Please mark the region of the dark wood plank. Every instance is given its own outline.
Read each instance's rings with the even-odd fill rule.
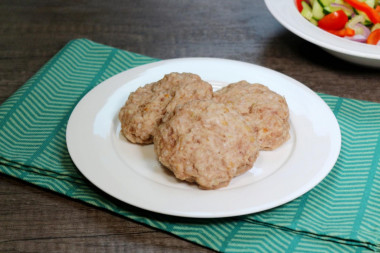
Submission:
[[[137,223],[111,213],[93,207],[36,187],[15,179],[0,174],[0,201],[1,205],[0,212],[0,252],[121,252],[212,252],[212,251],[165,233]]]

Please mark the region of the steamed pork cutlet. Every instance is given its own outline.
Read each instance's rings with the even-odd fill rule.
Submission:
[[[289,131],[289,110],[285,98],[271,90],[267,87],[261,84],[251,84],[245,81],[240,81],[229,85],[219,90],[214,93],[214,100],[231,106],[241,114],[258,134],[258,139],[261,150],[272,150],[278,147],[290,138]]]
[[[131,142],[141,144],[150,144],[153,140],[153,133],[155,129],[161,121],[164,114],[173,111],[176,106],[195,99],[210,99],[212,96],[212,86],[208,83],[204,81],[197,75],[189,73],[171,73],[164,76],[164,78],[156,82],[148,84],[143,87],[138,88],[135,92],[131,93],[125,104],[121,109],[119,113],[119,119],[121,123],[121,133]]]
[[[190,182],[195,182],[201,189],[215,189],[228,185],[232,178],[245,172],[251,168],[259,153],[259,147],[257,141],[256,134],[240,114],[226,105],[212,100],[194,100],[177,107],[173,112],[165,116],[164,122],[157,127],[154,137],[154,145],[155,151],[160,162],[170,170],[172,171],[176,178]]]

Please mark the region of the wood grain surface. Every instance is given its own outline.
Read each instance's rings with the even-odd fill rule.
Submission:
[[[335,58],[318,47],[292,34],[279,24],[270,14],[262,0],[195,0],[191,1],[175,0],[164,0],[80,1],[68,0],[64,1],[2,0],[0,4],[0,104],[9,97],[70,40],[78,38],[85,38],[122,49],[162,59],[197,56],[226,58],[255,63],[281,72],[303,83],[315,91],[345,97],[380,102],[380,69],[364,68]],[[0,174],[0,252],[211,252],[209,250],[163,232],[141,225],[132,221],[28,184]]]

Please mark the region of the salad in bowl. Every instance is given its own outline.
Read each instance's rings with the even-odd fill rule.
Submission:
[[[295,3],[297,8],[301,15],[313,24],[326,31],[340,37],[351,40],[363,43],[380,46],[380,0],[296,0]]]
[[[379,32],[378,19],[380,0],[304,0],[300,1],[296,0],[264,0],[269,11],[277,21],[291,32],[307,41],[320,47],[329,53],[339,58],[356,64],[373,68],[380,68],[380,49],[378,36]],[[365,42],[360,43],[356,41]]]

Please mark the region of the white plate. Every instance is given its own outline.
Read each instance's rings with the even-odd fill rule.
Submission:
[[[266,5],[271,13],[285,28],[302,38],[312,43],[321,47],[333,55],[345,60],[358,64],[371,67],[380,67],[380,46],[371,45],[348,40],[329,33],[315,26],[305,19],[296,9],[295,0],[265,0]]]
[[[67,126],[67,146],[73,161],[86,178],[103,191],[124,202],[148,210],[169,215],[198,218],[235,216],[257,212],[275,207],[297,198],[317,185],[330,171],[335,163],[340,151],[341,139],[340,130],[335,117],[323,100],[312,91],[300,83],[280,73],[255,65],[231,60],[208,58],[182,58],[162,61],[141,66],[121,73],[103,82],[87,94],[78,104],[72,113]],[[244,80],[261,83],[285,97],[290,108],[291,139],[275,151],[261,152],[253,168],[246,173],[233,179],[228,187],[216,190],[200,190],[196,186],[176,180],[173,175],[160,165],[156,158],[152,145],[143,146],[129,143],[120,133],[120,123],[118,119],[118,112],[127,99],[129,94],[140,86],[159,80],[166,74],[172,72],[189,72],[197,74],[203,79],[210,82],[217,89],[229,83]]]

